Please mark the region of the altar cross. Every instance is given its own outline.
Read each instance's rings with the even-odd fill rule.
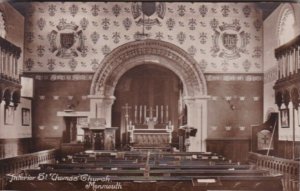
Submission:
[[[261,139],[265,142],[263,143],[266,144],[268,139],[269,139],[268,136],[264,135],[265,136]]]

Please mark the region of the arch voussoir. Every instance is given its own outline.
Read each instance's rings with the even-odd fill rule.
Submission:
[[[101,65],[94,75],[90,91],[90,95],[109,96],[113,96],[113,91],[111,90],[116,84],[120,76],[117,74],[120,70],[121,67],[123,72],[133,67],[141,64],[152,63],[157,64],[161,66],[166,67],[176,73],[181,79],[186,86],[186,96],[198,96],[207,94],[206,83],[203,73],[198,66],[197,62],[184,51],[175,45],[166,42],[155,40],[145,40],[143,41],[137,41],[128,43],[119,47],[114,50],[102,61]],[[141,59],[145,57],[143,61],[132,64],[133,60],[137,58]],[[159,62],[163,60],[165,62]]]

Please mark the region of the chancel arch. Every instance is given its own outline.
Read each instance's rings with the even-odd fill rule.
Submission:
[[[117,84],[122,75],[127,71],[137,66],[145,64],[152,64],[169,69],[177,75],[183,84],[184,96],[184,101],[187,107],[188,112],[187,119],[187,124],[198,129],[198,132],[195,137],[191,138],[191,142],[190,151],[205,151],[205,140],[207,136],[207,87],[205,78],[197,62],[187,53],[180,48],[170,43],[156,40],[144,40],[127,43],[113,50],[110,54],[105,57],[97,71],[94,74],[89,95],[91,112],[89,117],[105,118],[108,126],[111,126],[112,114],[112,105],[115,99],[114,92]]]

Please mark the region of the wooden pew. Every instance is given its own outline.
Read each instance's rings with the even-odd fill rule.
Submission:
[[[32,180],[34,181],[15,181],[8,183],[6,190],[7,189],[14,190],[33,191],[48,190],[71,191],[87,190],[85,188],[92,189],[92,186],[107,185],[117,185],[118,183],[122,186],[120,190],[129,191],[147,190],[168,191],[176,190],[185,191],[217,191],[223,190],[256,191],[282,191],[281,176],[221,176],[223,177],[215,176],[200,176],[196,177],[178,176],[172,176],[168,177],[160,176],[151,177],[135,176],[121,176],[119,177],[110,177],[110,183],[105,183],[97,181],[93,182],[83,181],[75,181],[71,183],[68,181],[51,181],[51,179],[46,179],[43,181]],[[100,189],[107,191],[113,189]]]
[[[143,168],[145,167],[145,163],[132,164],[114,164],[100,163],[102,164],[96,163],[87,163],[83,165],[84,164],[74,163],[66,163],[68,164],[62,163],[58,163],[60,164],[41,164],[39,165],[40,169],[92,169],[99,168],[108,169],[112,168],[127,169],[138,169]],[[148,166],[152,169],[183,169],[181,170],[188,169],[231,169],[240,170],[253,169],[255,165],[237,165],[233,164],[215,165],[167,165],[151,164]]]
[[[37,177],[41,175],[46,175],[42,182],[37,180],[23,181],[16,181],[8,182],[7,189],[24,190],[28,190],[32,191],[39,190],[54,190],[67,191],[88,190],[93,190],[93,186],[100,186],[106,183],[101,181],[86,181],[79,179],[83,176],[89,177],[92,180],[109,177],[111,183],[120,183],[123,190],[137,191],[141,190],[172,191],[194,191],[198,190],[203,191],[213,190],[268,191],[282,191],[282,185],[280,180],[281,176],[271,176],[267,170],[255,170],[252,165],[240,165],[232,163],[217,155],[210,153],[168,153],[156,152],[152,153],[146,152],[138,152],[108,153],[97,152],[93,153],[81,153],[71,158],[76,158],[85,162],[73,163],[69,160],[59,164],[48,164],[40,165],[40,169],[26,169],[22,172],[27,176]],[[58,177],[59,181],[53,179],[53,177]],[[113,189],[100,189],[109,191]],[[71,181],[76,177],[76,181]]]
[[[146,172],[151,176],[205,176],[203,175],[210,176],[244,176],[253,175],[251,176],[267,175],[269,171],[263,170],[245,170],[211,169],[187,169],[183,170],[179,169],[151,169]],[[37,176],[42,173],[50,174],[67,175],[69,176],[81,174],[88,174],[92,176],[108,176],[106,175],[115,176],[145,176],[146,168],[137,169],[133,169],[127,170],[116,168],[112,168],[110,169],[42,169],[44,170],[38,169],[29,169],[23,170],[24,174],[32,176]]]

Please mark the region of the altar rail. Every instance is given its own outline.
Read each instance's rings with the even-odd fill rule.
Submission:
[[[283,182],[284,190],[287,191],[299,191],[299,183],[300,185],[299,178],[300,162],[271,156],[268,156],[256,153],[250,152],[249,155],[249,161],[256,164],[257,167],[263,169],[267,169],[273,174],[277,174],[279,173],[283,175]]]
[[[4,179],[6,174],[11,173],[15,174],[19,173],[23,169],[38,167],[40,165],[39,164],[55,162],[57,150],[56,149],[52,149],[50,150],[40,151],[38,152],[26,154],[19,156],[9,158],[1,159],[0,160],[0,190],[4,188],[5,183]]]

